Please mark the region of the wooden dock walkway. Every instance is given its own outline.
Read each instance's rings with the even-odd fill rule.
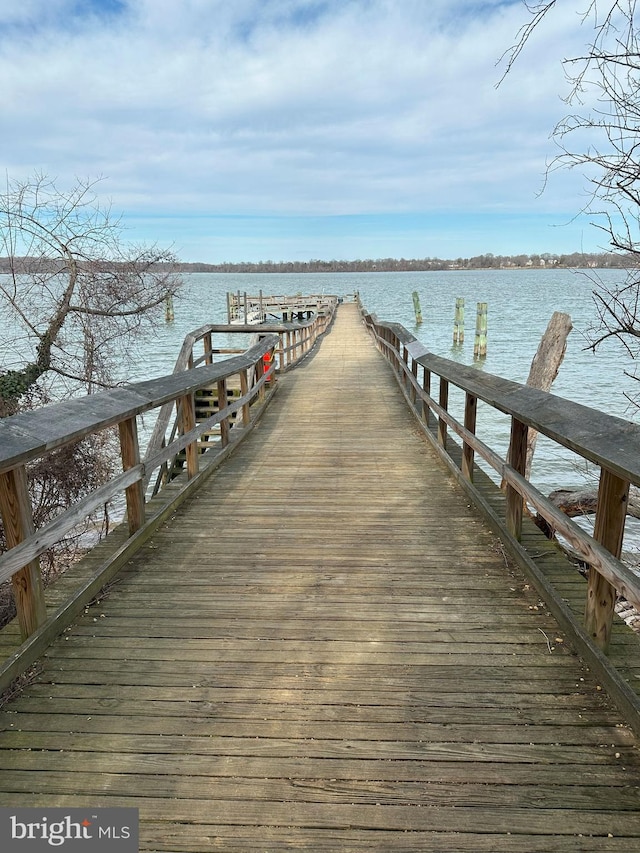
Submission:
[[[422,851],[472,853],[632,852],[640,848],[640,759],[633,736],[561,634],[544,607],[414,425],[394,378],[362,327],[356,305],[343,305],[320,349],[297,370],[281,378],[277,396],[252,434],[130,563],[106,597],[90,609],[48,651],[38,678],[2,711],[0,742],[0,806],[132,806],[140,808],[142,851]]]

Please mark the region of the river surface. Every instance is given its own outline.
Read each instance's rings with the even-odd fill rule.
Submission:
[[[601,347],[595,354],[588,348],[587,332],[597,318],[592,296],[595,275],[609,285],[624,279],[624,270],[579,271],[537,270],[491,270],[391,273],[281,274],[186,274],[185,287],[175,306],[175,322],[159,328],[154,339],[144,345],[152,356],[153,376],[171,368],[185,333],[208,322],[226,322],[226,291],[269,294],[324,293],[348,297],[358,291],[367,310],[384,320],[401,323],[436,354],[524,383],[541,337],[554,310],[569,313],[574,327],[569,337],[566,355],[551,392],[623,418],[635,418],[637,414],[624,395],[636,393],[637,382],[624,375],[635,368],[633,361],[613,342]],[[559,487],[596,484],[598,471],[573,454],[540,436],[533,463],[531,481],[545,494]],[[507,452],[510,426],[509,419],[480,402],[478,409],[477,436],[503,455]],[[488,302],[487,358],[474,361],[473,350],[477,302]],[[465,298],[465,344],[454,347],[452,342],[455,299]],[[640,525],[631,521],[624,548],[640,551]],[[462,415],[463,395],[452,387],[449,406],[457,417]],[[413,290],[419,293],[423,322],[416,325],[412,296]],[[483,466],[495,478],[494,472]]]
[[[131,370],[129,380],[158,375],[171,369],[185,334],[207,322],[226,322],[226,291],[272,294],[323,293],[349,296],[358,291],[367,310],[382,319],[401,323],[436,354],[524,383],[541,337],[554,310],[570,314],[574,327],[569,337],[566,355],[553,389],[554,393],[628,419],[636,416],[623,392],[634,392],[637,383],[625,376],[623,371],[633,369],[633,363],[620,349],[608,344],[595,354],[587,348],[586,331],[596,318],[592,297],[593,283],[584,273],[561,270],[489,270],[412,273],[265,275],[257,274],[193,274],[185,276],[185,287],[175,303],[175,322],[158,327],[155,336],[143,344],[149,358],[138,376]],[[478,301],[488,302],[488,346],[486,359],[473,360],[476,306]],[[462,347],[452,345],[455,298],[465,297],[465,342]],[[418,326],[415,321],[412,292],[419,293],[423,322]],[[619,281],[623,271],[597,271],[606,282]],[[536,461],[538,473],[548,467],[541,453]]]
[[[349,297],[358,291],[367,310],[384,320],[401,323],[436,354],[524,383],[541,337],[554,310],[570,314],[574,328],[569,337],[566,355],[551,392],[627,419],[636,416],[624,393],[636,393],[637,382],[624,375],[635,365],[619,346],[608,344],[594,353],[588,349],[587,332],[597,318],[592,297],[595,276],[609,284],[625,279],[622,270],[577,271],[537,270],[491,270],[391,273],[282,274],[185,274],[185,286],[175,302],[175,321],[159,324],[151,337],[139,343],[145,360],[124,366],[124,377],[129,381],[157,376],[171,371],[185,334],[209,322],[226,322],[226,291],[272,294],[323,293]],[[596,478],[598,472],[586,470],[584,461],[540,437],[533,464],[532,482],[545,493],[561,486],[582,486]],[[479,403],[477,435],[503,455],[507,450],[510,419]],[[473,360],[476,302],[488,302],[488,346],[486,359]],[[454,348],[452,341],[454,309],[457,297],[465,298],[465,344]],[[462,395],[451,388],[451,408],[457,416],[462,412]],[[415,321],[412,291],[419,293],[423,322],[418,326]],[[0,344],[2,363],[7,363]]]

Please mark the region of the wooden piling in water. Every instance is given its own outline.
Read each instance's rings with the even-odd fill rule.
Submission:
[[[174,310],[173,297],[170,295],[165,298],[165,322],[174,322]]]
[[[418,291],[414,291],[412,295],[413,296],[413,300],[415,317],[415,321],[418,325],[422,323],[422,315]]]
[[[453,345],[458,345],[464,343],[464,306],[465,302],[464,298],[456,298],[454,321],[453,340]]]
[[[486,356],[487,348],[487,302],[477,303],[476,332],[475,331],[474,353],[474,358],[482,358]]]

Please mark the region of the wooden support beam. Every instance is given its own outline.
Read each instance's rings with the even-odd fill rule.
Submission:
[[[439,389],[439,403],[442,409],[448,411],[449,382],[440,376]],[[443,449],[446,449],[447,441],[447,426],[445,420],[442,418],[438,418],[438,442]]]
[[[467,430],[475,435],[477,414],[477,397],[467,392],[465,396],[464,426]],[[462,473],[469,481],[473,481],[474,449],[470,444],[464,442],[463,446],[462,469]]]
[[[416,360],[412,359],[411,371],[415,383],[417,384],[418,368],[418,364]],[[415,406],[417,394],[415,384],[411,383],[410,396],[411,401]]]
[[[226,379],[222,379],[217,384],[218,408],[219,413],[221,413],[228,407],[227,386]],[[223,419],[220,423],[221,443],[223,447],[227,446],[229,442],[229,424],[228,417]]]
[[[256,375],[256,381],[259,382],[264,375],[264,364],[262,358],[259,358],[255,365]],[[265,388],[264,383],[260,385],[258,395],[260,402],[264,402],[265,396]]]
[[[194,429],[196,424],[195,415],[195,403],[193,394],[183,396],[179,400],[179,404],[180,430],[183,435]],[[194,441],[187,445],[186,450],[187,475],[190,480],[193,477],[198,473],[199,467],[198,452],[197,443]]]
[[[4,525],[7,548],[12,548],[34,533],[34,526],[25,467],[21,466],[0,474],[0,512]],[[22,639],[26,640],[38,627],[46,621],[46,613],[43,584],[40,569],[39,559],[35,558],[12,576],[12,585]]]
[[[293,356],[292,347],[292,335],[290,331],[285,332],[286,342],[286,350],[285,363],[287,368],[291,364]]]
[[[204,341],[203,345],[204,349],[205,363],[209,365],[213,363],[213,350],[212,333],[207,331],[204,336]]]
[[[243,369],[240,373],[241,396],[246,397],[248,394],[249,386],[248,371]],[[244,426],[248,426],[250,422],[250,405],[248,400],[242,407],[242,422]]]
[[[134,417],[119,423],[119,434],[123,472],[140,464],[140,453],[136,418]],[[139,480],[126,488],[125,493],[129,532],[131,536],[144,525],[145,518],[145,512],[143,482]]]
[[[431,396],[431,371],[425,367],[423,369],[423,389],[426,395]],[[423,401],[422,414],[423,419],[426,425],[429,426],[431,418],[431,411],[430,407],[426,401]]]
[[[279,338],[279,342],[277,346],[278,360],[278,365],[281,373],[284,369],[285,364],[284,359],[284,335],[280,333]]]
[[[594,538],[617,558],[621,555],[630,483],[602,467],[600,477],[594,534]],[[589,571],[587,598],[585,613],[585,628],[601,651],[607,652],[610,639],[617,590],[592,566]]]
[[[508,464],[518,473],[524,476],[526,465],[528,426],[512,416],[510,442],[507,460]],[[508,531],[519,541],[521,536],[524,499],[516,489],[507,483],[506,488],[506,523]]]

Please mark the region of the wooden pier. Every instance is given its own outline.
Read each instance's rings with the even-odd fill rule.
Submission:
[[[338,298],[332,295],[321,294],[301,295],[264,295],[261,290],[258,295],[252,295],[239,291],[237,292],[227,292],[227,318],[229,324],[247,323],[263,323],[281,319],[286,322],[295,318],[299,320],[308,319],[319,313],[325,313],[332,310]]]
[[[441,853],[564,853],[569,851],[630,852],[640,848],[640,759],[636,737],[536,590],[422,434],[394,377],[364,327],[356,304],[341,304],[332,329],[299,367],[278,377],[277,393],[247,437],[179,507],[165,514],[142,548],[129,559],[110,585],[43,654],[31,683],[0,712],[0,806],[132,806],[140,809],[141,851],[432,851]],[[16,625],[0,635],[6,656],[20,641]],[[49,610],[62,605],[63,585],[48,591]],[[637,645],[629,633],[623,641],[636,667]]]

